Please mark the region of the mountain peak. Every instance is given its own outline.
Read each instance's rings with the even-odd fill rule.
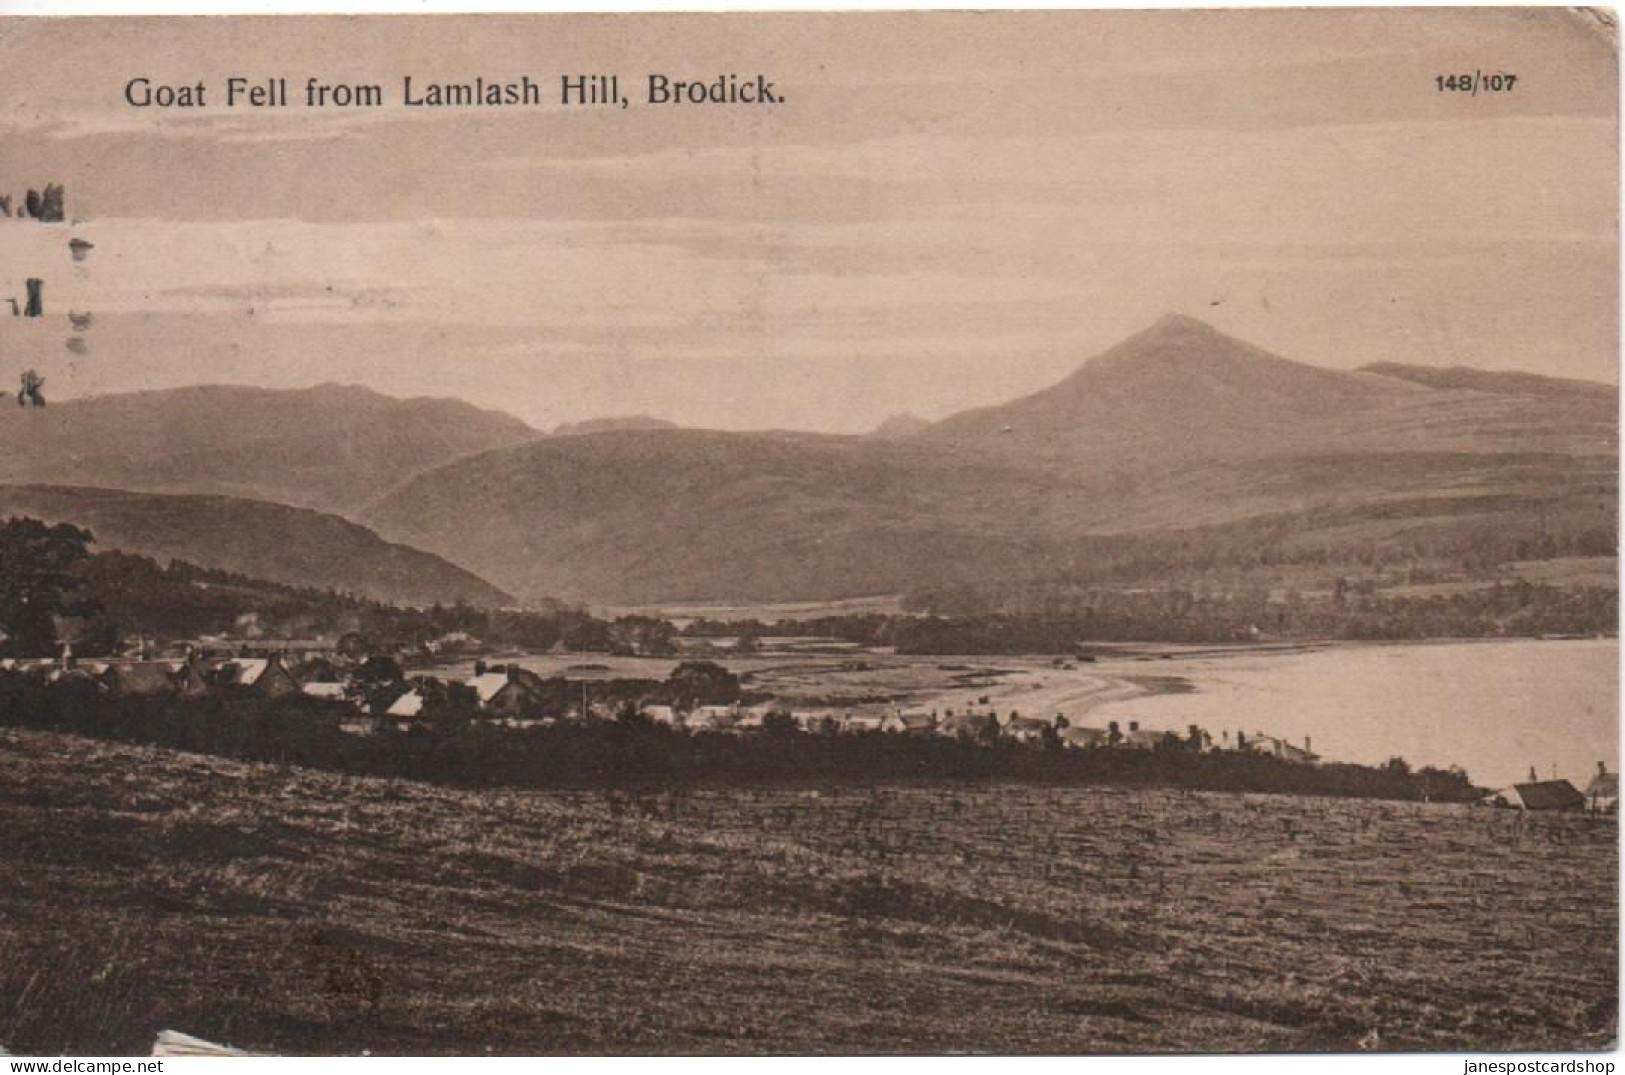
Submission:
[[[1182,334],[1203,334],[1215,336],[1223,336],[1221,332],[1206,322],[1194,317],[1179,312],[1171,312],[1162,316],[1142,334],[1156,333],[1161,334],[1177,333]]]
[[[1242,455],[1276,451],[1288,435],[1314,442],[1319,424],[1365,409],[1407,391],[1399,382],[1294,362],[1224,333],[1195,317],[1172,313],[1088,361],[1060,383],[1011,403],[952,416],[933,427],[932,436],[960,443],[979,442],[1031,454],[1066,454],[1097,460]]]
[[[1227,334],[1206,321],[1182,313],[1170,312],[1099,357],[1108,358],[1123,355],[1166,358],[1183,357],[1188,358],[1247,355],[1282,361],[1279,357]]]

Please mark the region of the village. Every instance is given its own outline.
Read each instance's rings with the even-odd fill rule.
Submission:
[[[327,639],[253,640],[230,645],[171,644],[169,657],[154,657],[146,644],[125,658],[77,659],[68,644],[56,658],[0,658],[0,672],[48,686],[79,684],[100,696],[157,698],[252,697],[273,701],[298,697],[331,715],[339,730],[357,736],[398,734],[449,723],[515,729],[630,721],[684,735],[763,736],[793,734],[824,737],[874,735],[948,740],[987,748],[1251,755],[1314,769],[1326,763],[1307,735],[1300,744],[1266,731],[1220,730],[1217,735],[1194,723],[1179,730],[1145,727],[1137,720],[1109,720],[1090,727],[1061,712],[1043,715],[998,710],[988,694],[968,696],[960,705],[884,704],[798,707],[740,690],[739,679],[711,660],[683,660],[664,683],[652,680],[545,677],[517,663],[475,660],[470,674],[404,672],[394,656],[344,654]],[[1618,776],[1601,763],[1583,791],[1564,778],[1542,779],[1532,765],[1526,780],[1494,789],[1481,789],[1474,801],[1483,806],[1524,811],[1580,811],[1613,814],[1618,810]]]
[[[792,710],[773,700],[712,700],[738,691],[723,668],[709,661],[687,661],[686,667],[718,682],[712,689],[674,700],[670,689],[657,689],[638,699],[591,698],[592,687],[615,687],[616,681],[573,681],[570,701],[559,703],[557,685],[518,664],[476,662],[471,676],[406,675],[395,670],[392,658],[340,656],[326,639],[243,643],[231,654],[195,647],[187,655],[160,659],[76,659],[68,646],[59,658],[0,659],[0,670],[49,684],[82,682],[106,694],[197,697],[214,692],[249,694],[271,699],[300,695],[343,708],[342,728],[354,734],[407,730],[448,711],[506,727],[635,718],[685,733],[753,734],[778,728],[827,735],[870,733],[946,737],[990,745],[1001,743],[1069,749],[1179,750],[1200,753],[1225,749],[1266,754],[1295,764],[1316,765],[1321,761],[1307,740],[1302,747],[1265,732],[1222,731],[1218,738],[1194,724],[1180,732],[1142,728],[1138,721],[1109,722],[1102,728],[1073,725],[1065,714],[1043,717],[995,711],[984,694],[958,710],[899,706]]]

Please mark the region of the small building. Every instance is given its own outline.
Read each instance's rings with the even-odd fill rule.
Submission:
[[[234,686],[252,691],[265,697],[278,698],[300,692],[300,685],[285,668],[280,657],[273,655],[267,658],[238,658],[224,662],[216,669],[215,679],[221,686]]]
[[[402,694],[385,709],[385,716],[396,721],[408,721],[416,719],[421,713],[425,704],[425,696],[415,689]]]
[[[188,696],[200,696],[209,692],[211,687],[211,670],[201,657],[194,655],[175,667],[174,680],[178,693]]]
[[[1058,730],[1058,737],[1062,747],[1069,749],[1094,749],[1109,746],[1109,732],[1105,729],[1069,725]]]
[[[528,679],[517,668],[501,672],[488,672],[471,677],[464,683],[475,691],[481,711],[507,716],[535,715],[541,707],[541,698]]]
[[[936,711],[916,710],[894,710],[886,715],[883,719],[880,730],[895,734],[928,735],[935,731],[938,721]]]
[[[792,718],[801,731],[810,734],[834,734],[838,729],[837,716],[826,710],[792,712]]]
[[[1110,744],[1112,730],[1117,730],[1116,746],[1123,749],[1156,750],[1162,747],[1166,740],[1167,735],[1166,731],[1142,728],[1138,721],[1129,721],[1126,729],[1119,729],[1114,721],[1108,732],[1108,744]]]
[[[696,706],[685,715],[684,726],[691,731],[724,731],[731,730],[740,718],[739,706],[731,705],[706,704]]]
[[[1584,793],[1587,801],[1587,808],[1592,812],[1613,814],[1618,812],[1618,773],[1611,773],[1607,771],[1604,763],[1599,761],[1596,775],[1592,779]]]
[[[765,702],[743,708],[733,728],[738,731],[760,731],[764,729],[768,716],[777,710],[777,706],[771,702]]]
[[[346,697],[346,686],[343,682],[331,681],[314,681],[305,683],[300,686],[301,693],[309,697],[325,700],[343,701]]]
[[[846,734],[854,734],[881,731],[886,718],[886,714],[869,712],[849,712],[843,714],[839,719],[839,730]]]
[[[1481,800],[1486,805],[1531,811],[1571,811],[1584,809],[1588,803],[1586,797],[1567,780],[1548,780],[1515,784],[1498,790]]]
[[[997,714],[966,712],[957,714],[951,713],[945,715],[935,728],[937,734],[951,738],[965,738],[974,739],[997,735],[1000,729]]]
[[[176,667],[173,663],[161,661],[111,662],[101,678],[109,692],[128,695],[147,695],[172,694],[177,692]]]
[[[1303,747],[1299,747],[1284,738],[1261,732],[1255,732],[1245,738],[1246,749],[1252,752],[1270,755],[1295,764],[1320,765],[1321,757],[1312,751],[1312,740],[1306,736]]]
[[[1054,721],[1012,715],[1003,725],[1001,731],[1002,737],[1018,743],[1034,745],[1042,744],[1056,733],[1059,727],[1065,727],[1064,718],[1057,717]]]
[[[1283,737],[1260,731],[1249,733],[1237,730],[1233,740],[1229,731],[1223,732],[1218,749],[1239,751],[1272,756],[1295,764],[1320,765],[1323,759],[1312,750],[1312,739],[1306,735],[1303,746],[1299,747]],[[1210,736],[1192,726],[1193,731],[1200,731],[1204,750],[1214,746]]]
[[[643,704],[639,711],[642,716],[654,723],[670,727],[676,727],[681,723],[679,715],[674,706],[663,704]]]

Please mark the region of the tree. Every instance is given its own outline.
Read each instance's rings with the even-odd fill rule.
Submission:
[[[425,699],[419,717],[432,729],[442,732],[453,732],[465,727],[479,714],[479,695],[468,684],[425,677],[417,680],[415,686]]]
[[[740,692],[738,677],[719,664],[709,661],[695,660],[681,662],[668,677],[667,686],[674,702],[681,707],[691,707],[698,704],[729,704],[738,700]]]
[[[642,710],[636,701],[630,698],[622,700],[615,710],[615,721],[623,726],[638,727],[653,727],[654,723]]]
[[[361,703],[370,714],[379,715],[392,704],[404,691],[404,673],[399,663],[389,656],[375,655],[368,658],[357,668],[345,691],[347,697]]]
[[[62,616],[88,617],[100,610],[97,602],[77,595],[84,585],[79,569],[88,559],[92,533],[69,524],[48,525],[32,518],[11,518],[0,527],[0,652],[17,656],[41,656],[54,654],[58,646],[56,619]]]
[[[792,713],[780,710],[773,710],[766,714],[763,719],[762,730],[765,735],[776,737],[788,736],[798,734],[800,729]]]

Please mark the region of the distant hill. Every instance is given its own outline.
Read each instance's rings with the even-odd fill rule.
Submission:
[[[1198,320],[1173,314],[1082,365],[1076,372],[1052,387],[1005,404],[963,412],[939,422],[923,435],[939,442],[1053,456],[1065,455],[1093,460],[1150,459],[1251,455],[1277,450],[1285,440],[1299,440],[1307,427],[1323,427],[1328,420],[1377,408],[1417,391],[1417,386],[1368,375],[1323,369],[1292,362],[1227,336]]]
[[[1613,528],[1617,504],[1617,413],[1606,393],[1488,392],[1476,387],[1435,386],[1386,371],[1338,372],[1299,364],[1234,340],[1191,318],[1171,317],[1092,360],[1055,387],[1002,406],[965,412],[902,439],[662,430],[612,432],[537,441],[461,459],[404,484],[359,516],[383,535],[438,554],[525,598],[547,595],[620,604],[697,600],[777,601],[845,598],[973,579],[1013,578],[1087,569],[1112,535],[1158,535],[1167,579],[1217,556],[1246,558],[1257,534],[1288,535],[1294,554],[1352,557],[1424,542],[1437,549],[1487,548],[1504,538],[1585,534],[1589,548]]]
[[[55,402],[45,409],[0,408],[0,482],[90,486],[158,492],[223,494],[342,512],[353,510],[415,475],[464,456],[533,439],[541,434],[516,418],[447,399],[396,399],[357,386],[324,385],[307,390],[285,391],[232,386],[204,386]]]
[[[1548,555],[1539,549],[1606,549],[1617,518],[1618,415],[1615,389],[1534,375],[1382,364],[1351,372],[1302,365],[1230,337],[1195,319],[1172,315],[1090,360],[1051,389],[928,424],[899,415],[868,436],[688,431],[647,416],[588,420],[548,437],[513,418],[450,400],[398,400],[359,388],[331,385],[291,392],[213,386],[0,410],[0,509],[84,522],[108,545],[298,585],[330,586],[393,601],[563,598],[620,605],[699,601],[823,601],[978,582],[1087,576],[1137,555],[1119,538],[1141,536],[1164,583],[1212,565],[1288,555],[1351,563],[1425,545],[1435,556]]]
[[[361,521],[396,540],[433,550],[462,565],[479,564],[482,575],[522,597],[551,596],[628,604],[738,596],[769,601],[885,593],[953,571],[976,572],[1041,550],[1052,521],[1034,513],[1062,516],[1087,492],[1074,478],[907,444],[852,437],[688,431],[638,431],[548,439],[459,461],[414,481],[370,508]]]
[[[461,601],[488,606],[512,603],[507,595],[471,573],[430,554],[383,540],[370,530],[327,513],[243,499],[208,495],[165,495],[90,488],[0,485],[0,517],[29,516],[52,522],[70,522],[92,530],[98,550],[114,549],[164,560],[175,559],[285,585],[348,592],[390,603],[420,605]]]
[[[931,426],[930,422],[911,413],[903,412],[889,416],[867,435],[879,439],[902,439],[923,431]]]
[[[1588,381],[1552,377],[1517,371],[1485,371],[1463,366],[1437,367],[1384,362],[1362,366],[1360,371],[1408,381],[1438,389],[1459,389],[1496,394],[1526,396],[1564,396],[1579,397],[1604,402],[1617,402],[1618,389],[1613,386]]]
[[[560,436],[631,430],[672,429],[678,428],[676,423],[646,415],[595,418],[572,423],[564,423],[554,427],[553,435]]]
[[[1274,456],[1402,451],[1453,452],[1557,451],[1566,454],[1616,454],[1618,413],[1609,392],[1491,394],[1478,390],[1485,381],[1504,383],[1513,375],[1479,374],[1474,385],[1429,382],[1410,367],[1386,367],[1350,372],[1299,364],[1232,338],[1194,318],[1171,315],[1089,361],[1057,385],[1009,403],[952,415],[920,435],[936,442],[1023,455],[1068,458],[1090,463],[1147,467]]]

